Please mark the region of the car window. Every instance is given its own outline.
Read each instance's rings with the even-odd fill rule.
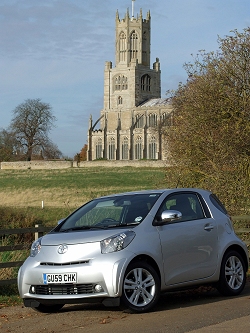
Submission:
[[[210,197],[210,199],[213,205],[222,212],[222,213],[227,214],[227,211],[223,204],[221,202],[215,194],[211,194]]]
[[[198,197],[195,193],[190,192],[187,193],[176,193],[171,195],[166,198],[162,205],[160,209],[160,214],[165,210],[173,210],[180,211],[182,214],[182,219],[179,221],[186,221],[196,219],[201,219],[205,217],[204,214],[202,206]]]
[[[162,193],[152,193],[148,194],[144,194],[124,195],[100,198],[92,201],[86,204],[70,215],[63,223],[59,225],[56,231],[78,230],[80,229],[108,227],[116,227],[124,225],[131,225],[140,223],[147,215],[161,194]]]

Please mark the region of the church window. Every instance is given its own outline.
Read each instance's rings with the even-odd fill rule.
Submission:
[[[143,34],[142,49],[142,63],[145,64],[147,63],[147,34],[145,30]]]
[[[163,113],[161,119],[162,119],[162,123],[166,126],[172,126],[173,124],[173,113],[169,114],[170,113],[166,114],[168,113]]]
[[[144,116],[140,114],[137,114],[135,117],[135,128],[143,128],[144,124]]]
[[[147,91],[147,92],[151,91],[151,77],[147,74],[146,74],[142,76],[141,79],[141,91]]]
[[[113,138],[110,138],[108,145],[108,159],[110,160],[114,160],[115,158],[115,138],[111,137]]]
[[[150,114],[149,117],[149,127],[153,127],[157,126],[157,115],[155,114]]]
[[[122,103],[122,97],[120,95],[118,98],[118,105],[121,105]]]
[[[129,150],[128,139],[129,138],[125,137],[122,142],[122,160],[128,160],[129,156],[128,155]]]
[[[127,77],[120,75],[114,78],[115,83],[114,81],[114,86],[116,91],[125,90],[129,89],[128,88]]]
[[[135,59],[137,58],[138,52],[138,36],[136,32],[134,31],[133,30],[130,36],[130,60]]]
[[[141,159],[142,159],[143,156],[142,151],[142,139],[140,136],[136,138],[135,145],[135,158],[136,160]]]
[[[98,159],[102,158],[102,139],[100,138],[99,137],[96,145],[96,159]]]
[[[149,149],[148,151],[149,155],[149,159],[156,159],[157,148],[156,141],[155,137],[154,136],[150,138],[149,143]]]
[[[126,57],[126,34],[123,32],[121,32],[119,38],[119,59],[120,63],[121,61],[125,61]]]

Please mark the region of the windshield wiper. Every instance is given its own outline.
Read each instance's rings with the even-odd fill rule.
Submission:
[[[73,227],[65,229],[59,230],[59,232],[63,232],[76,231],[83,230],[98,229],[104,229],[107,227],[93,226],[80,226],[76,227]]]

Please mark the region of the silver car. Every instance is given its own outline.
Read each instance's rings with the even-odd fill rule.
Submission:
[[[65,304],[95,302],[101,302],[107,306],[118,306],[120,301],[134,312],[144,312],[150,310],[157,302],[162,291],[171,291],[202,284],[214,284],[222,294],[232,296],[240,294],[245,286],[249,260],[247,247],[235,234],[231,221],[224,207],[216,196],[207,190],[191,189],[172,189],[131,192],[98,198],[88,202],[59,223],[51,232],[32,243],[30,255],[21,267],[18,274],[18,287],[25,306],[30,307],[42,312],[56,312]]]

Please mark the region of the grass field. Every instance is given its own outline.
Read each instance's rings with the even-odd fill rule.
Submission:
[[[146,189],[163,188],[167,186],[164,180],[165,172],[163,168],[134,168],[130,167],[118,168],[103,168],[94,167],[90,168],[77,168],[50,170],[0,170],[0,206],[5,207],[20,208],[24,208],[34,213],[47,223],[50,220],[53,225],[59,219],[67,215],[82,204],[91,199],[103,195],[128,191]],[[42,200],[44,207],[42,210]]]

